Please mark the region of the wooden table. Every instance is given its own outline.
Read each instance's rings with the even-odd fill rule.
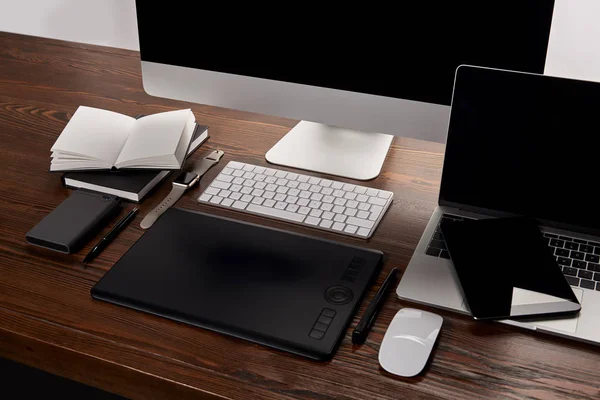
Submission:
[[[377,355],[386,328],[399,308],[412,305],[390,295],[365,345],[353,346],[349,337],[359,319],[355,318],[335,356],[330,362],[319,363],[212,332],[91,299],[90,289],[141,235],[139,220],[171,190],[168,181],[143,203],[136,220],[87,269],[79,262],[91,245],[74,255],[61,255],[25,244],[25,233],[68,196],[69,191],[61,185],[59,174],[48,173],[50,148],[79,104],[98,107],[131,115],[191,107],[200,123],[210,126],[210,139],[194,154],[196,158],[217,147],[226,152],[222,165],[231,160],[267,165],[263,154],[298,121],[150,97],[143,91],[138,52],[2,33],[0,35],[0,355],[50,372],[132,398],[172,398],[205,397],[283,399],[517,398],[526,397],[555,398],[600,398],[600,348],[500,324],[475,322],[467,317],[438,310],[445,320],[431,361],[422,375],[408,380],[392,376],[378,366]],[[371,241],[364,241],[197,204],[198,188],[178,201],[180,206],[382,250],[386,255],[385,268],[358,311],[359,318],[386,274],[393,267],[404,270],[435,206],[439,187],[444,147],[439,144],[396,138],[379,177],[365,185],[395,192],[395,200]],[[221,168],[211,169],[202,182],[210,182]]]

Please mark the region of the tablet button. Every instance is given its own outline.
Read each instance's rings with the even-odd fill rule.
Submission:
[[[333,304],[342,305],[348,303],[353,299],[353,295],[352,291],[348,288],[343,286],[332,286],[326,290],[325,295],[325,299],[329,302]]]

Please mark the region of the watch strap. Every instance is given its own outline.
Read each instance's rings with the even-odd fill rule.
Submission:
[[[201,178],[210,168],[218,163],[224,154],[224,152],[220,150],[215,150],[205,157],[198,163],[193,166],[191,172],[195,173]]]
[[[150,212],[144,217],[139,226],[144,229],[147,229],[152,226],[155,221],[168,209],[179,200],[186,191],[187,187],[180,185],[173,185],[173,188],[163,201],[159,204]]]
[[[140,224],[140,228],[147,229],[152,226],[157,219],[168,209],[179,200],[186,191],[188,187],[182,185],[174,184],[172,189],[165,199],[144,217]],[[224,154],[224,152],[220,150],[215,150],[205,157],[196,165],[195,164],[190,172],[194,173],[198,175],[198,180],[214,165],[218,163]]]

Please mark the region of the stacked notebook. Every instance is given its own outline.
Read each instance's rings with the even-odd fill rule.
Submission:
[[[83,188],[113,195],[139,203],[145,196],[174,170],[180,169],[188,156],[196,150],[208,137],[208,127],[197,124],[191,110],[180,110],[144,116],[131,117],[109,111],[87,107],[79,107],[52,148],[52,161],[50,170],[66,172],[62,177],[63,185],[72,188]]]

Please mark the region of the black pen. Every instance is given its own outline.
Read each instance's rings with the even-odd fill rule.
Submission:
[[[395,278],[397,272],[397,268],[393,268],[388,275],[381,286],[373,299],[367,308],[363,317],[356,327],[352,334],[352,342],[355,344],[361,344],[365,342],[377,314],[384,302],[387,289]]]
[[[122,229],[126,227],[129,222],[133,219],[139,208],[134,208],[115,224],[113,228],[99,241],[85,257],[82,262],[86,263],[90,261],[98,255],[118,234]]]

